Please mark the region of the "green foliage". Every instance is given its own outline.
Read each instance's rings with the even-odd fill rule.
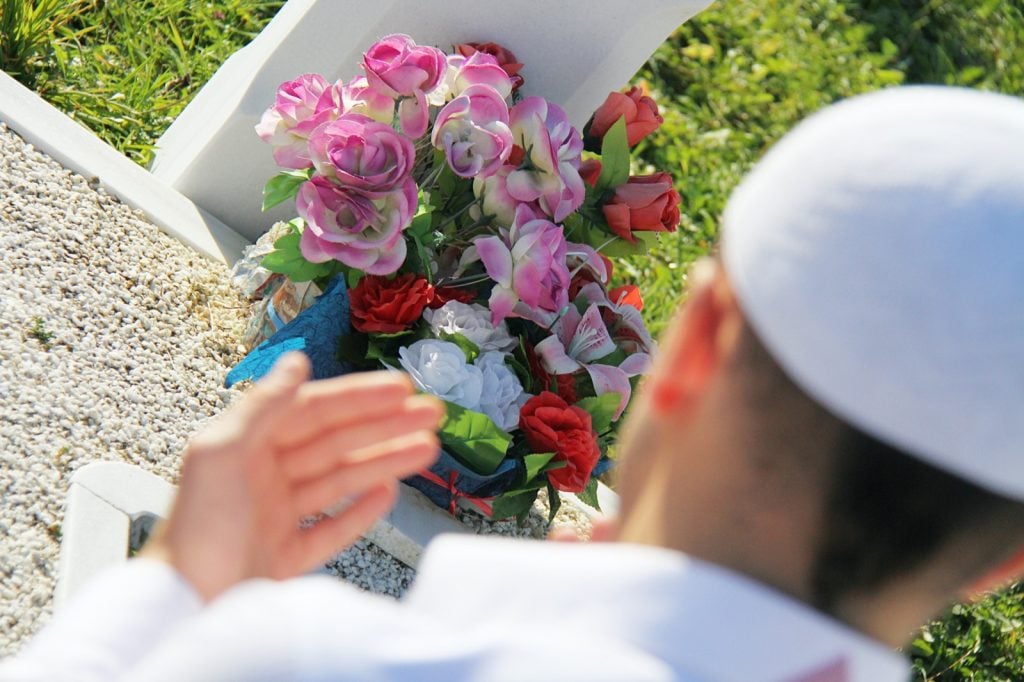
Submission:
[[[272,177],[266,184],[263,190],[262,210],[265,211],[287,200],[295,197],[301,185],[309,179],[310,171],[291,170],[281,172]]]
[[[46,328],[45,320],[38,316],[33,318],[33,322],[27,331],[28,335],[36,340],[47,351],[51,350],[54,334]]]
[[[504,459],[511,441],[511,436],[500,428],[486,415],[470,410],[450,402],[446,403],[447,413],[440,430],[440,438],[445,449],[479,474],[487,475],[493,473]]]
[[[975,603],[955,605],[943,619],[934,622],[922,629],[908,650],[913,660],[916,680],[933,680],[945,682],[1012,682],[1024,678],[1024,585],[1018,584]]]
[[[201,3],[190,0],[87,1],[37,0],[34,5],[60,6],[54,11],[60,19],[52,29],[39,30],[33,36],[51,35],[47,48],[33,48],[24,67],[11,69],[5,60],[4,69],[40,93],[47,100],[97,133],[100,137],[142,165],[150,163],[154,142],[228,56],[249,42],[281,6],[284,0],[213,0]],[[1,0],[4,8],[31,4],[26,0]]]
[[[591,414],[592,426],[595,432],[602,434],[610,429],[617,409],[622,398],[619,393],[609,392],[600,396],[584,398],[577,402],[577,405]]]
[[[608,129],[602,140],[601,171],[597,184],[597,192],[606,192],[614,189],[628,180],[630,169],[630,149],[628,144],[625,118],[621,117]]]
[[[297,231],[292,231],[277,239],[274,243],[274,250],[267,254],[261,261],[261,265],[269,271],[283,274],[293,281],[302,282],[322,279],[330,277],[337,269],[334,260],[326,263],[311,263],[303,257],[300,248],[301,234]]]
[[[35,81],[34,74],[59,46],[84,35],[87,29],[75,29],[70,26],[74,20],[91,9],[96,4],[87,0],[0,0],[0,67],[10,75],[19,78],[31,86]]]

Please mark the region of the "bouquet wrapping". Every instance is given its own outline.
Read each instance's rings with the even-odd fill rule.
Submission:
[[[284,170],[264,187],[264,208],[294,200],[297,218],[262,237],[236,268],[236,281],[258,304],[246,341],[260,344],[229,374],[228,383],[262,376],[280,353],[299,348],[311,356],[315,378],[388,367],[408,372],[419,389],[445,400],[448,414],[439,431],[444,453],[436,464],[408,482],[452,512],[461,501],[496,519],[527,514],[541,489],[548,489],[552,516],[558,508],[558,491],[575,493],[596,507],[596,477],[610,466],[608,451],[640,376],[648,369],[655,347],[642,319],[643,300],[636,285],[611,288],[612,258],[642,253],[659,232],[674,231],[679,221],[679,196],[666,172],[631,176],[631,148],[661,124],[656,103],[639,88],[611,93],[582,132],[571,125],[561,107],[542,98],[522,95],[523,66],[510,51],[494,43],[457,45],[450,54],[401,34],[383,37],[364,54],[361,73],[348,82],[330,82],[315,73],[282,84],[256,129]]]

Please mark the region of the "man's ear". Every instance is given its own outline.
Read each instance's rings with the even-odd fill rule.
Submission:
[[[1011,582],[1021,579],[1024,575],[1024,547],[1017,550],[1014,554],[964,588],[960,596],[964,600],[972,601],[983,596],[988,592],[1005,586]]]
[[[681,307],[668,331],[659,342],[659,357],[650,380],[651,404],[654,412],[662,414],[684,408],[705,389],[709,381],[732,352],[742,327],[742,319],[731,289],[719,265],[709,259],[696,264],[691,273],[691,287],[686,301]]]

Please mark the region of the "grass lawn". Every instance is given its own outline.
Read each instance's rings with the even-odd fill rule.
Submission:
[[[713,249],[720,213],[731,189],[765,149],[805,116],[837,99],[902,83],[946,83],[1024,95],[1024,0],[729,0],[720,3],[682,28],[657,51],[640,75],[660,101],[667,123],[641,146],[641,161],[672,172],[677,178],[685,212],[682,227],[645,258],[636,257],[618,269],[617,278],[643,285],[651,331],[660,332],[684,291],[687,264]],[[0,0],[0,66],[142,165],[150,161],[155,140],[224,59],[258,33],[282,2],[247,0]],[[1024,649],[1020,640],[1024,613],[1024,588],[1015,586],[971,606],[956,605],[946,618],[918,632],[910,651],[920,680],[1024,680]]]

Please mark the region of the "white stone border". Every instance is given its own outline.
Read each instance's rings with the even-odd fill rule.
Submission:
[[[93,462],[78,469],[72,476],[67,498],[63,524],[58,578],[54,599],[57,608],[102,569],[127,559],[132,541],[132,523],[149,517],[162,518],[167,516],[176,489],[163,479],[136,466],[120,462]]]
[[[248,241],[187,198],[159,180],[5,73],[0,72],[0,119],[25,140],[69,169],[87,178],[96,180],[100,186],[126,204],[142,211],[162,230],[204,255],[230,265],[237,260]]]

